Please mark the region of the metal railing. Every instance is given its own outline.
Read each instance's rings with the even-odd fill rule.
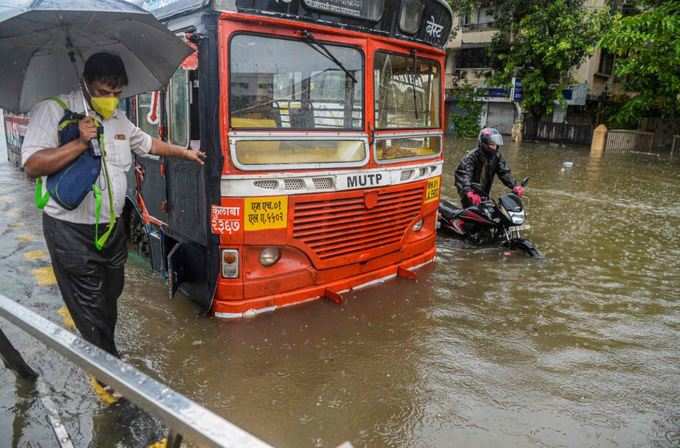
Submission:
[[[630,151],[653,152],[654,146],[654,133],[650,132],[637,131],[633,130],[619,130],[616,129],[608,131],[605,151],[610,152],[626,152]]]
[[[527,119],[524,124],[523,133],[525,140],[545,141],[566,144],[573,144],[588,145],[591,143],[593,134],[593,127],[589,125],[578,125],[541,121],[537,123],[533,120]]]
[[[49,348],[53,349],[113,388],[132,402],[163,421],[170,430],[171,438],[176,441],[168,446],[178,446],[184,435],[204,446],[222,447],[271,448],[269,445],[231,423],[157,381],[131,366],[88,343],[77,336],[0,294],[0,315],[37,339]],[[25,362],[0,329],[0,354],[8,366],[24,377],[34,379],[37,375]]]

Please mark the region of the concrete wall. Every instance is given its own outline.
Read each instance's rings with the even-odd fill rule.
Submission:
[[[597,75],[601,57],[601,50],[597,49],[593,55],[585,60],[584,63],[572,70],[572,75],[576,83],[583,83],[588,85],[589,90],[589,95],[593,96],[597,96],[601,95],[610,77],[608,77]]]
[[[486,30],[464,31],[459,29],[457,33],[450,38],[447,48],[455,49],[463,47],[464,44],[483,44],[490,43],[497,31],[495,30]],[[454,22],[455,24],[457,19],[454,15]]]

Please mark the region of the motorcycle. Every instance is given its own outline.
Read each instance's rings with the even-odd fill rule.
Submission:
[[[519,249],[532,257],[544,258],[541,253],[532,242],[522,237],[521,232],[525,227],[526,214],[521,199],[512,192],[502,195],[497,202],[490,198],[486,197],[479,184],[471,184],[472,189],[482,197],[482,202],[478,205],[462,209],[452,202],[445,199],[441,201],[438,211],[438,229],[456,236],[476,245],[498,244],[511,250]],[[520,183],[523,187],[527,185],[529,178],[527,177]]]

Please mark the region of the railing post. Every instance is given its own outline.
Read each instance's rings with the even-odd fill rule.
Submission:
[[[0,328],[0,356],[4,361],[8,368],[15,371],[20,377],[33,381],[39,376],[24,360],[18,351],[13,346],[2,330]]]
[[[168,435],[167,440],[166,448],[180,448],[183,440],[182,435],[172,430],[170,430]]]
[[[610,137],[608,134],[608,128],[603,124],[598,125],[593,132],[591,147],[591,152],[598,155],[602,155],[610,142]]]

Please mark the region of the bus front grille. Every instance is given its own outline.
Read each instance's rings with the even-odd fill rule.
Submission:
[[[302,243],[322,262],[328,262],[350,255],[369,256],[377,251],[396,250],[410,224],[419,214],[423,201],[423,184],[405,188],[379,190],[377,203],[371,208],[366,207],[365,192],[352,192],[326,199],[318,199],[308,200],[303,197],[297,197],[294,210],[293,238]]]

